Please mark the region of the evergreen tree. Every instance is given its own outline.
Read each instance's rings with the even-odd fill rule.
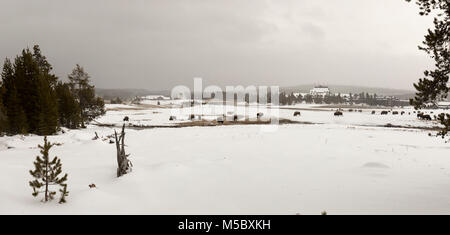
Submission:
[[[328,94],[327,93],[324,97],[323,102],[326,104],[331,104],[332,102],[333,97]]]
[[[72,93],[69,85],[65,83],[59,82],[56,87],[57,98],[58,102],[59,120],[60,125],[71,129],[75,129],[79,127],[81,122],[80,112],[80,108],[78,103],[75,97]]]
[[[313,100],[315,104],[322,104],[323,100],[323,97],[319,95],[317,95],[313,97]]]
[[[435,12],[434,23],[434,29],[429,29],[422,46],[418,46],[420,50],[425,51],[429,56],[435,60],[435,66],[434,70],[426,70],[424,73],[424,78],[420,79],[418,83],[414,84],[417,91],[415,98],[411,100],[411,104],[417,109],[424,107],[428,102],[434,102],[447,98],[450,90],[449,82],[450,66],[450,0],[416,0],[416,2],[420,7],[420,15],[428,15]],[[450,130],[450,115],[441,114],[439,119],[445,127],[440,134],[443,138]],[[409,2],[412,0],[405,0]]]
[[[285,105],[287,104],[287,100],[286,95],[284,92],[280,92],[282,93],[279,93],[279,102],[281,105]]]
[[[7,132],[14,134],[21,133],[25,133],[28,131],[28,127],[25,113],[20,102],[18,92],[16,87],[17,81],[15,78],[15,72],[11,61],[7,58],[5,60],[2,72],[2,87],[3,91],[2,97],[4,108],[8,122],[7,125]]]
[[[101,98],[95,96],[95,87],[92,85],[90,85],[89,75],[84,70],[84,68],[77,64],[72,73],[68,75],[70,81],[69,83],[72,91],[78,99],[80,105],[81,115],[81,124],[83,128],[86,121],[90,121],[101,115],[105,114],[104,103]]]
[[[68,85],[58,84],[58,78],[52,72],[52,66],[42,54],[40,48],[36,44],[32,51],[29,49],[24,49],[20,55],[16,57],[13,64],[8,58],[5,60],[2,72],[2,80],[0,88],[0,132],[5,129],[11,134],[24,133],[32,133],[42,135],[49,135],[54,134],[57,130],[58,125],[64,126],[70,128],[77,128],[79,125],[84,126],[84,121],[89,121],[105,113],[104,104],[103,100],[95,96],[95,87],[89,84],[89,75],[78,65],[69,76],[70,82]]]
[[[39,95],[39,102],[40,107],[39,114],[39,122],[38,127],[37,134],[42,135],[50,135],[56,132],[56,129],[58,125],[58,110],[56,94],[54,90],[46,79],[40,80]]]
[[[313,102],[313,96],[309,94],[307,94],[305,98],[306,103],[308,103],[309,104]]]
[[[53,85],[57,79],[56,75],[50,74],[52,67],[41,54],[40,50],[38,46],[34,46],[32,53],[29,49],[24,49],[19,57],[17,55],[13,66],[8,58],[5,61],[2,74],[3,86],[5,91],[3,95],[3,101],[8,119],[9,125],[9,132],[13,134],[29,132],[42,135],[48,135],[56,132],[58,116],[56,101],[56,96]]]
[[[6,114],[6,110],[3,104],[3,95],[5,91],[5,90],[3,86],[3,82],[1,80],[0,82],[0,137],[4,132],[8,131],[8,122]]]
[[[17,93],[17,89],[13,86],[8,92],[8,98],[6,104],[5,102],[6,108],[6,113],[7,115],[9,132],[13,134],[24,134],[28,133],[28,127],[27,118],[25,112],[21,106],[19,101],[19,97]]]
[[[337,97],[337,102],[338,104],[343,103],[344,100],[343,99],[341,95],[341,93],[339,93]]]
[[[39,69],[37,65],[34,61],[33,57],[29,49],[23,49],[21,56],[16,57],[14,65],[15,71],[14,75],[13,82],[17,91],[17,97],[21,107],[26,115],[26,119],[28,128],[28,132],[37,133],[39,124],[40,116],[40,94],[39,96],[40,78]]]
[[[61,162],[59,158],[55,156],[52,160],[50,160],[49,153],[50,149],[55,145],[47,141],[47,137],[45,135],[44,140],[44,146],[38,145],[38,146],[43,157],[37,156],[34,164],[35,168],[32,172],[30,169],[30,173],[35,179],[28,184],[34,189],[32,195],[35,197],[39,195],[39,193],[44,193],[44,198],[45,202],[54,199],[55,191],[52,191],[52,186],[59,186],[63,189],[60,189],[61,194],[60,203],[65,203],[65,198],[68,194],[66,180],[67,182],[67,174],[61,177],[59,176],[62,172],[62,166]]]
[[[105,105],[103,99],[95,96],[95,90],[93,86],[92,85],[92,89],[87,89],[82,91],[81,94],[84,100],[88,101],[85,106],[84,109],[85,111],[83,112],[85,116],[82,120],[88,121],[88,122],[106,113],[105,109]],[[80,102],[80,106],[81,108],[81,104]]]
[[[55,133],[58,125],[58,120],[57,99],[55,89],[58,78],[53,74],[51,74],[52,67],[46,59],[46,57],[42,55],[39,46],[35,45],[33,48],[33,59],[37,66],[40,73],[39,86],[39,92],[40,112],[38,130],[37,134],[44,135],[49,135]]]
[[[111,100],[111,104],[121,104],[124,102],[119,98],[121,97],[117,97]],[[248,97],[247,95],[246,97]]]
[[[48,82],[52,88],[55,88],[57,83],[58,77],[57,77],[53,74],[51,74],[52,68],[51,64],[47,61],[46,57],[41,54],[41,51],[38,45],[33,46],[33,57],[38,66],[40,71]]]
[[[443,138],[450,133],[450,114],[446,113],[442,113],[438,115],[438,119],[444,127],[440,132],[438,132],[437,136],[441,136]]]
[[[298,94],[297,101],[298,103],[302,103],[303,101],[303,96],[300,94]]]

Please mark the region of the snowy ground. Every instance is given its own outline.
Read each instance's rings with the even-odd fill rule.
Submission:
[[[293,117],[293,109],[280,109],[280,116],[288,119],[318,123],[313,125],[292,124],[279,126],[277,132],[261,132],[261,126],[231,126],[148,129],[142,130],[127,129],[126,143],[134,166],[132,173],[120,178],[115,177],[116,167],[115,146],[102,139],[92,140],[96,131],[101,138],[113,134],[112,128],[91,125],[85,130],[71,130],[62,135],[48,137],[50,141],[63,144],[52,149],[52,154],[61,157],[63,164],[63,171],[69,174],[69,195],[67,204],[60,205],[55,202],[44,204],[32,196],[28,181],[32,179],[28,172],[38,151],[37,144],[42,143],[42,137],[34,136],[0,137],[0,214],[7,214],[104,214],[225,214],[319,214],[324,210],[331,214],[450,214],[450,146],[441,139],[429,137],[428,131],[415,129],[374,127],[388,123],[404,126],[436,126],[436,123],[417,120],[415,115],[378,115],[371,115],[372,108],[356,113],[344,112],[344,117],[334,117],[332,111],[323,109],[311,110],[305,106],[296,106],[302,113],[301,117]],[[168,119],[171,114],[172,101],[162,101],[159,106],[150,102],[143,106],[108,105],[107,115],[97,120],[102,123],[120,124],[124,116],[130,116],[130,122],[148,125],[175,125]],[[98,187],[92,190],[87,186],[93,182]]]

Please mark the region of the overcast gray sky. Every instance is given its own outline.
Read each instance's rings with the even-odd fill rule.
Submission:
[[[57,75],[64,79],[77,62],[90,73],[95,86],[105,88],[145,88],[153,90],[170,89],[176,85],[191,85],[194,77],[202,77],[207,84],[226,85],[275,85],[286,86],[316,83],[327,84],[356,85],[410,89],[425,68],[432,65],[431,59],[417,49],[427,28],[432,27],[432,19],[418,16],[417,5],[400,0],[170,0],[147,0],[143,1],[107,0],[103,1],[91,0],[0,0],[0,54],[2,58],[13,57],[26,47],[39,44],[53,66]]]

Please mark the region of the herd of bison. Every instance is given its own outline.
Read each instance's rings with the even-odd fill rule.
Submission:
[[[434,113],[431,110],[429,115],[424,112],[417,111],[413,111],[413,115],[417,113],[417,118],[418,118],[422,120],[433,120],[430,114],[432,114]],[[387,115],[391,113],[393,115],[411,115],[411,112],[406,113],[405,111],[400,111],[402,112],[389,110],[389,111],[384,110],[379,113],[382,115]],[[343,110],[341,109],[334,111],[334,116],[343,116]],[[372,115],[376,115],[377,113],[375,110],[371,112]],[[348,111],[350,112],[354,112],[354,110],[350,109]],[[362,112],[362,110],[355,110],[355,111]],[[434,120],[435,119],[438,117],[434,116]],[[296,115],[294,112],[294,116],[296,116]]]
[[[427,114],[424,112],[419,111],[407,112],[403,111],[399,112],[399,111],[388,110],[384,110],[380,112],[378,112],[382,115],[390,115],[388,114],[397,115],[407,115],[416,114],[418,119],[431,121],[433,119],[430,114],[431,114],[435,113],[433,111],[429,111],[429,114]],[[343,116],[344,114],[344,110],[343,109],[339,109],[334,112],[334,116]],[[225,117],[219,117],[216,122],[222,123],[225,121]],[[295,117],[301,116],[301,112],[299,111],[295,111],[293,115]],[[348,112],[364,112],[361,110],[357,110],[349,109]],[[262,113],[257,113],[257,119],[259,120],[264,114]],[[191,114],[189,118],[189,120],[194,120],[195,118],[195,114]],[[176,116],[170,116],[169,120],[172,121],[176,120]],[[233,121],[238,121],[238,115],[234,115],[233,117]],[[123,120],[124,121],[128,122],[130,117],[126,116],[125,116]],[[372,115],[376,115],[377,113],[374,109],[371,113]],[[437,118],[435,114],[434,116],[434,120],[438,119]]]

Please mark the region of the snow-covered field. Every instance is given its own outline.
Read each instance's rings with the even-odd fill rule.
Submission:
[[[262,132],[259,125],[142,129],[127,129],[126,142],[134,166],[133,172],[120,178],[116,178],[116,165],[115,144],[110,144],[106,136],[114,133],[112,128],[92,125],[82,130],[70,130],[63,134],[49,137],[50,141],[63,144],[53,148],[51,154],[62,158],[63,170],[69,174],[69,192],[68,203],[60,205],[56,201],[45,204],[32,197],[28,182],[31,178],[29,171],[38,152],[37,145],[42,143],[43,138],[36,136],[0,137],[0,214],[7,214],[126,214],[318,214],[325,210],[330,214],[450,214],[450,145],[442,140],[428,136],[429,131],[417,129],[378,127],[388,124],[403,126],[424,127],[438,126],[436,122],[419,121],[411,108],[399,109],[407,114],[381,116],[378,109],[376,115],[371,114],[372,108],[360,112],[344,112],[344,117],[334,117],[331,109],[301,105],[279,110],[280,117],[300,121],[311,122],[316,124],[297,124],[281,125],[276,132]],[[142,106],[122,105],[108,105],[109,112],[96,121],[106,124],[121,124],[124,116],[129,116],[131,123],[138,125],[174,125],[180,122],[188,122],[187,117],[180,114],[176,121],[169,121],[175,102],[164,100],[157,105],[156,101],[148,101]],[[301,117],[292,117],[295,109],[301,110]],[[96,131],[103,139],[93,140]],[[88,188],[93,182],[98,188]],[[203,117],[212,120],[217,116]]]

